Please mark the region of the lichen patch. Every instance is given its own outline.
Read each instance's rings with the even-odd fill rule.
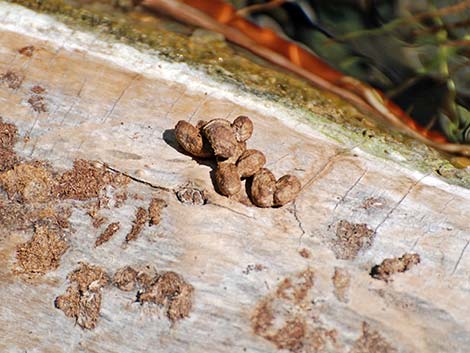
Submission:
[[[90,265],[85,263],[81,263],[79,268],[69,274],[67,277],[71,284],[67,289],[65,294],[58,296],[55,300],[55,307],[62,310],[67,317],[74,318],[78,325],[85,329],[91,329],[95,328],[99,317],[102,297],[101,291],[104,286],[108,284],[109,278],[105,271],[101,267]]]

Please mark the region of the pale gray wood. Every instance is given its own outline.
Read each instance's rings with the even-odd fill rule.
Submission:
[[[15,70],[26,77],[18,90],[0,87],[0,115],[17,125],[21,136],[30,140],[16,144],[16,150],[23,158],[49,161],[57,170],[70,167],[76,158],[98,160],[134,178],[129,190],[142,196],[143,200],[129,199],[122,208],[104,211],[111,221],[120,220],[123,228],[107,243],[96,249],[93,243],[102,230],[93,228],[84,208],[75,202],[71,222],[75,232],[69,236],[70,248],[62,258],[60,267],[32,285],[12,275],[16,245],[30,238],[31,232],[12,232],[0,240],[0,348],[1,352],[243,352],[273,352],[277,346],[253,333],[251,318],[260,300],[272,297],[282,280],[310,268],[316,277],[309,295],[314,302],[301,307],[279,297],[273,304],[305,319],[311,327],[337,331],[337,346],[327,345],[322,351],[349,352],[362,333],[362,322],[366,322],[399,352],[467,352],[470,346],[469,274],[470,268],[468,220],[470,191],[400,167],[395,163],[370,156],[353,145],[343,146],[324,137],[303,119],[302,113],[253,97],[228,85],[224,86],[182,64],[165,63],[151,52],[142,52],[102,37],[70,29],[56,20],[13,5],[0,2],[0,71]],[[304,189],[295,202],[277,210],[248,207],[214,193],[208,165],[201,165],[176,149],[168,131],[181,119],[195,121],[219,117],[232,119],[243,113],[254,120],[255,132],[248,145],[263,150],[276,177],[291,172],[300,178]],[[189,317],[172,325],[161,310],[133,303],[135,293],[125,293],[113,287],[104,288],[101,315],[96,330],[84,331],[53,306],[54,298],[65,292],[67,275],[81,260],[102,266],[112,275],[120,266],[151,263],[159,270],[178,271],[195,289],[194,307]],[[332,244],[339,220],[368,224],[376,233],[371,247],[349,260],[336,259]],[[147,205],[153,194],[168,200],[159,228],[147,228],[138,240],[123,248],[121,244],[132,223],[136,206]],[[395,274],[389,283],[371,278],[368,271],[384,259],[412,252],[420,254],[421,263],[405,273]],[[182,205],[175,197],[175,190],[189,182],[208,191],[210,203],[203,206]],[[27,102],[29,89],[38,83],[46,89],[47,113],[34,113]],[[336,268],[346,269],[351,278],[346,302],[338,301],[332,279]],[[31,58],[19,55],[17,50],[29,44],[39,48]],[[261,264],[261,271],[247,271],[247,266]],[[304,248],[312,254],[308,259],[298,253]],[[368,208],[363,205],[372,198],[378,201]]]

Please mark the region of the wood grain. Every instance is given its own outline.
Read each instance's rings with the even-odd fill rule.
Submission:
[[[142,51],[68,27],[51,18],[11,5],[0,3],[0,73],[14,72],[25,77],[16,90],[0,84],[0,114],[5,121],[16,124],[21,138],[14,148],[23,160],[48,161],[56,172],[70,168],[75,159],[96,160],[107,164],[110,171],[131,176],[127,197],[120,207],[110,206],[99,211],[110,221],[95,229],[83,201],[66,201],[72,210],[68,251],[62,256],[59,268],[29,282],[13,273],[17,245],[31,239],[33,229],[16,230],[0,225],[0,350],[6,352],[271,352],[280,349],[303,352],[379,352],[424,352],[466,352],[470,343],[470,320],[468,301],[470,267],[468,222],[470,191],[362,153],[359,146],[344,146],[327,139],[287,107],[251,96],[227,84],[223,86],[181,64],[165,63],[151,52]],[[211,165],[201,164],[180,152],[171,131],[179,119],[191,121],[220,117],[230,119],[243,114],[253,119],[255,131],[249,146],[263,151],[275,176],[291,173],[299,177],[304,188],[295,202],[279,209],[262,209],[243,205],[215,193],[210,176]],[[120,267],[150,265],[158,271],[175,271],[194,287],[194,301],[189,317],[172,323],[158,305],[142,305],[135,300],[135,292],[124,292],[110,285],[103,289],[100,317],[94,330],[83,330],[54,306],[54,298],[64,293],[69,284],[66,278],[82,261],[102,267],[111,277]],[[371,244],[344,260],[334,255],[338,237],[337,226],[343,220],[353,225],[364,224],[373,231]],[[144,227],[139,237],[126,245],[125,236],[131,230],[137,207],[147,208],[154,196],[165,200],[168,206],[161,211],[160,225]],[[406,253],[418,253],[422,262],[405,272],[394,274],[389,283],[370,277],[370,269],[387,258],[399,257]],[[208,193],[206,205],[181,204],[175,192],[189,184]],[[95,248],[96,239],[110,222],[120,222],[121,227],[109,241]],[[28,101],[34,93],[30,88],[39,85],[46,90],[41,94],[47,111],[35,111]],[[349,275],[349,288],[341,287],[343,301],[338,299],[334,277],[339,268]],[[36,48],[30,57],[17,52],[28,45]]]

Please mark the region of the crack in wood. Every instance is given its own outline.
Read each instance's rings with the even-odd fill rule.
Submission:
[[[136,177],[120,170],[110,166],[103,163],[104,168],[106,169],[125,176],[134,181],[141,184],[146,185],[152,188],[169,192],[175,191],[173,189],[164,187],[158,185],[152,184],[152,183]]]
[[[374,230],[374,234],[376,234],[379,228],[389,219],[392,214],[402,203],[415,187],[425,178],[431,174],[429,173],[424,175],[420,178],[408,188],[407,192],[405,193],[397,203],[387,214],[382,221],[378,224]]]
[[[333,209],[333,213],[335,212],[337,208],[345,199],[348,195],[359,183],[364,177],[368,171],[367,169],[365,170],[364,170],[360,177],[355,181],[353,185],[352,185],[335,205],[335,206]]]
[[[124,95],[132,85],[132,84],[142,75],[138,73],[134,75],[126,86],[121,92],[119,96],[113,104],[111,108],[102,120],[102,123],[105,123],[107,120],[113,113],[116,107],[121,100]]]
[[[455,265],[451,274],[452,275],[454,275],[463,257],[466,250],[470,243],[470,240],[467,240],[467,241],[461,252],[459,257]]]
[[[304,236],[306,233],[305,228],[304,228],[301,220],[298,214],[297,205],[297,200],[294,200],[293,205],[293,210],[292,215],[293,213],[294,217],[298,224],[298,226],[301,232],[299,239],[299,247],[303,246],[302,245],[302,240]]]

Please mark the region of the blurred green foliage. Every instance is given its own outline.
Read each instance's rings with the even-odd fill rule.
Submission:
[[[305,45],[339,71],[368,83],[382,91],[420,124],[431,129],[439,129],[453,142],[470,143],[470,1],[440,0],[288,0],[274,8],[258,9],[250,13],[251,19],[261,25],[270,27],[288,37]],[[257,0],[233,2],[240,8],[256,4],[265,4],[270,1]]]

